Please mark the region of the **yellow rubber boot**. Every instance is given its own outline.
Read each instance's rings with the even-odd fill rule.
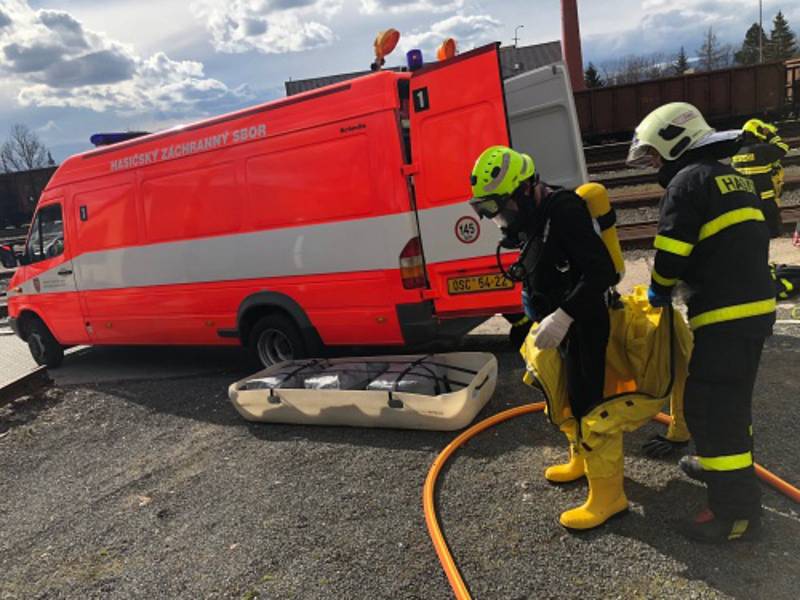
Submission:
[[[560,524],[567,528],[577,530],[587,530],[601,525],[614,515],[627,510],[628,502],[624,492],[623,478],[622,432],[604,436],[604,442],[591,450],[580,449],[580,454],[584,458],[586,473],[589,485],[589,494],[585,503],[579,507],[566,511],[560,515]]]
[[[585,465],[584,460],[577,449],[577,427],[573,420],[561,426],[561,428],[569,443],[569,459],[567,463],[550,466],[545,471],[544,475],[547,480],[554,483],[565,483],[577,480],[585,475]]]
[[[583,530],[591,529],[601,525],[614,515],[628,509],[628,501],[623,490],[623,472],[608,478],[600,478],[594,479],[588,476],[589,488],[589,495],[587,500],[582,506],[563,512],[560,517],[560,524],[568,529]]]

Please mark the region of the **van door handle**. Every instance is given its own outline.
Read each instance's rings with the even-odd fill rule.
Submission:
[[[56,271],[58,272],[56,273],[61,276],[66,276],[74,274],[72,269],[65,269],[67,268]]]

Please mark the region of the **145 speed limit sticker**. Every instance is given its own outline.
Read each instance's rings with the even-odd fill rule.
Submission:
[[[479,222],[475,218],[468,216],[464,216],[457,221],[455,227],[455,235],[462,243],[469,244],[474,242],[479,238],[480,232],[480,227]]]

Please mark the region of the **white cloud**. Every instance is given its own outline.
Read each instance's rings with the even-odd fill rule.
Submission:
[[[702,45],[704,32],[711,26],[721,44],[730,43],[735,48],[739,47],[749,26],[758,19],[758,4],[750,0],[645,0],[642,5],[642,14],[636,27],[624,31],[584,37],[584,56],[598,62],[632,54],[649,54],[656,52],[675,54],[682,45],[690,56]],[[769,34],[772,27],[772,19],[777,12],[782,9],[790,24],[797,28],[795,24],[800,18],[800,3],[787,3],[782,0],[765,0],[763,14],[765,31]]]
[[[460,0],[442,1],[438,2],[434,0],[361,0],[361,12],[365,14],[382,14],[387,12],[395,14],[406,14],[412,12],[425,12],[440,13],[453,11],[463,8],[464,4],[464,0]]]
[[[49,10],[34,11],[26,0],[6,0],[0,18],[0,39],[0,77],[19,86],[17,101],[24,106],[86,108],[97,111],[115,110],[125,113],[153,112],[164,115],[203,111],[212,105],[240,100],[245,90],[231,90],[221,82],[204,76],[202,64],[194,61],[174,61],[161,52],[146,58],[137,55],[133,49],[103,35],[86,29],[68,12]]]
[[[405,50],[416,48],[422,49],[426,56],[431,57],[435,50],[445,38],[451,37],[455,39],[460,52],[497,39],[497,33],[502,24],[489,15],[477,15],[467,16],[457,15],[435,23],[427,31],[415,32],[401,38],[401,44]]]
[[[253,50],[268,54],[277,54],[302,51],[330,45],[336,37],[332,30],[321,21],[327,21],[342,9],[343,0],[198,0],[190,6],[196,16],[204,21],[212,37],[211,42],[216,50],[229,53],[239,53]]]

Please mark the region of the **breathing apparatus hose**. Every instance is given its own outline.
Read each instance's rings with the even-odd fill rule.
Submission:
[[[472,596],[456,565],[439,525],[436,510],[436,481],[443,467],[456,450],[476,435],[493,426],[519,416],[544,410],[545,402],[538,402],[506,410],[490,417],[474,425],[459,435],[443,449],[431,465],[423,489],[423,507],[429,534],[444,571],[457,600],[471,600]],[[755,464],[756,475],[763,481],[795,502],[800,504],[800,490],[759,465]],[[660,423],[668,425],[671,417],[660,412],[654,419]]]

